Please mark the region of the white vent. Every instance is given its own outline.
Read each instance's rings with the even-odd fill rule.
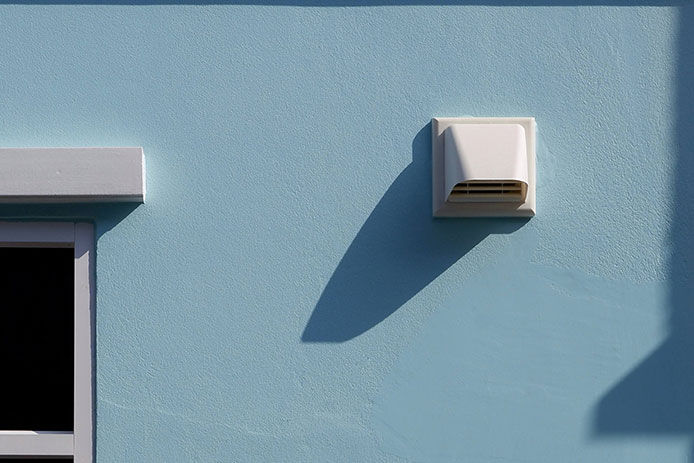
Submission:
[[[440,217],[530,217],[535,215],[536,174],[535,169],[535,120],[531,117],[507,118],[433,118],[432,123],[432,190],[433,216]]]
[[[463,202],[522,202],[526,199],[527,187],[525,183],[514,181],[471,181],[456,184],[448,196],[447,201],[456,203]]]

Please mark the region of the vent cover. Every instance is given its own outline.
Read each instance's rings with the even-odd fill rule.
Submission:
[[[527,186],[525,183],[516,181],[469,181],[455,184],[446,201],[457,203],[466,202],[521,202],[525,201],[527,190]]]
[[[536,207],[535,133],[535,120],[531,117],[493,117],[487,118],[461,117],[432,118],[432,201],[434,217],[531,217],[535,215]]]

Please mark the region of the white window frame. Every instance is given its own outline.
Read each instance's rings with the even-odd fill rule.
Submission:
[[[65,247],[74,248],[74,432],[56,432],[36,430],[18,431],[0,431],[0,462],[2,457],[73,457],[75,463],[93,463],[93,347],[93,320],[95,301],[95,290],[94,269],[95,255],[94,224],[80,222],[0,222],[0,247]]]

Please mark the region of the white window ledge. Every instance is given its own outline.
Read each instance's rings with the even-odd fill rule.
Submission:
[[[117,148],[0,148],[0,203],[68,203],[91,202],[145,202],[145,166],[143,150],[139,147],[119,147]]]
[[[28,431],[0,431],[0,446],[3,456],[72,456],[74,451],[74,434],[70,432]]]

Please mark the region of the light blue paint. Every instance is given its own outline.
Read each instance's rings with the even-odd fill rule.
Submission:
[[[148,159],[148,203],[143,206],[11,206],[0,209],[4,217],[93,218],[97,224],[97,456],[99,462],[154,461],[680,462],[692,457],[694,403],[690,303],[692,256],[687,239],[694,218],[689,211],[692,133],[692,8],[656,2],[532,1],[414,2],[271,2],[251,0],[204,6],[175,4],[55,5],[0,5],[0,135],[3,146],[143,146]],[[538,125],[538,216],[531,220],[430,220],[429,120],[432,116],[536,116]]]

